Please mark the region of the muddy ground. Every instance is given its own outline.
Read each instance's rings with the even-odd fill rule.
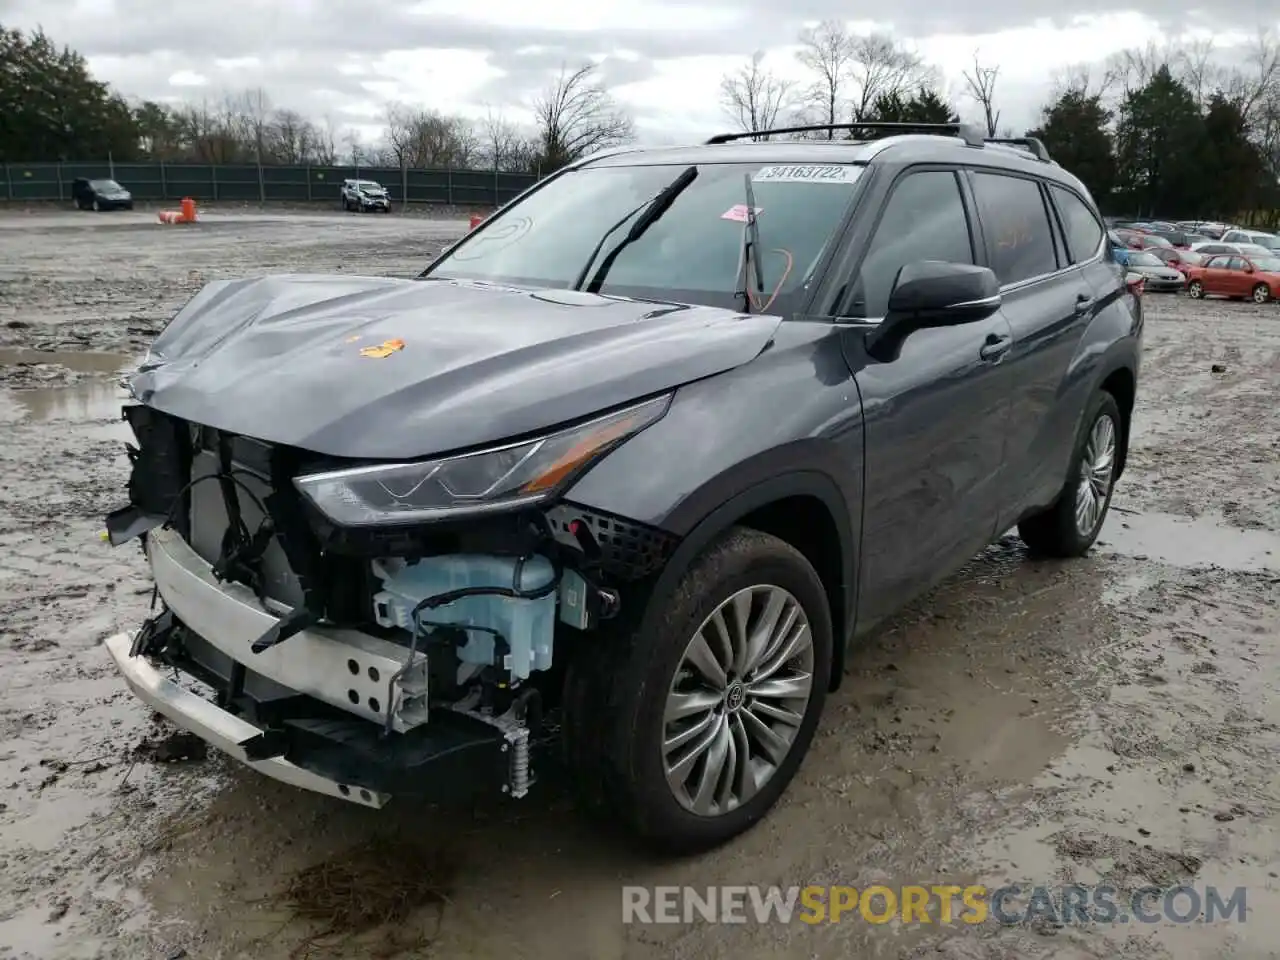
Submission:
[[[119,501],[125,476],[115,372],[135,358],[176,307],[208,279],[269,271],[332,270],[409,276],[464,225],[416,218],[213,215],[197,228],[152,226],[149,216],[0,216],[0,958],[258,958],[401,955],[467,958],[939,957],[957,959],[1276,957],[1280,940],[1280,308],[1152,295],[1133,450],[1099,548],[1081,562],[1031,563],[1016,537],[1003,539],[858,651],[828,709],[813,751],[780,808],[758,828],[720,852],[685,863],[658,862],[586,824],[557,796],[460,812],[397,804],[380,813],[293,790],[240,770],[219,756],[165,759],[148,749],[170,733],[125,693],[99,643],[110,632],[135,625],[146,611],[150,587],[138,552],[100,543],[101,516]],[[872,884],[876,883],[1188,885],[1248,888],[1245,923],[872,925],[855,918],[838,924],[622,925],[621,884]],[[421,879],[408,918],[354,939],[288,897],[301,876],[352,909],[387,910],[381,895],[409,876]]]

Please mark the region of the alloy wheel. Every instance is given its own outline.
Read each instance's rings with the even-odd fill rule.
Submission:
[[[1204,292],[1201,283],[1198,281],[1193,281],[1188,288],[1188,292],[1192,298],[1200,298]]]
[[[1092,428],[1081,459],[1075,506],[1075,516],[1077,531],[1081,536],[1088,537],[1093,533],[1106,506],[1113,478],[1116,459],[1116,434],[1115,423],[1109,415],[1102,415],[1096,420]]]
[[[750,801],[776,773],[789,754],[809,706],[813,684],[814,649],[809,620],[793,594],[774,585],[757,585],[740,590],[722,603],[702,624],[681,656],[664,706],[662,756],[667,783],[679,804],[696,815],[711,817],[723,815]]]
[[[1253,291],[1253,300],[1257,303],[1266,303],[1271,293],[1265,284],[1258,284]]]

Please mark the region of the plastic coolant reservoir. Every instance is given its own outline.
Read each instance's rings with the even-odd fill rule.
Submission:
[[[513,588],[517,562],[515,558],[481,555],[445,555],[424,559],[407,565],[397,560],[375,560],[371,566],[384,588],[373,597],[375,618],[380,625],[398,627],[413,632],[413,611],[423,600],[461,588]],[[468,596],[438,607],[420,610],[419,619],[427,633],[426,621],[461,626],[481,626],[497,630],[511,646],[504,664],[514,678],[525,679],[532,670],[546,670],[551,666],[557,602],[555,590],[541,598],[527,599],[488,595]],[[550,586],[556,574],[549,559],[535,555],[524,560],[518,589],[529,592]],[[469,630],[467,643],[458,653],[463,664],[493,664],[496,638],[488,632]]]

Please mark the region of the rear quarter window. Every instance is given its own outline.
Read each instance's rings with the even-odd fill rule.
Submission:
[[[1105,231],[1093,212],[1080,197],[1071,191],[1056,185],[1050,185],[1050,191],[1066,232],[1071,263],[1080,263],[1096,257]]]
[[[973,174],[973,187],[989,250],[992,257],[992,267],[1001,284],[1011,284],[1055,272],[1058,266],[1051,225],[1038,182],[1027,178],[982,171]]]

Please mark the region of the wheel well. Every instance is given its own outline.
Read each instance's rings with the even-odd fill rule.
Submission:
[[[843,582],[843,565],[842,546],[834,519],[823,501],[814,496],[798,495],[774,501],[756,509],[738,520],[737,524],[775,536],[799,550],[815,569],[824,586],[830,611],[833,635],[833,660],[830,689],[836,689],[843,674],[845,643],[845,586]]]
[[[1122,367],[1112,372],[1101,385],[1101,389],[1111,394],[1120,410],[1122,418],[1122,442],[1120,446],[1117,477],[1123,472],[1127,458],[1132,414],[1135,402],[1136,385],[1133,373],[1127,368]]]

